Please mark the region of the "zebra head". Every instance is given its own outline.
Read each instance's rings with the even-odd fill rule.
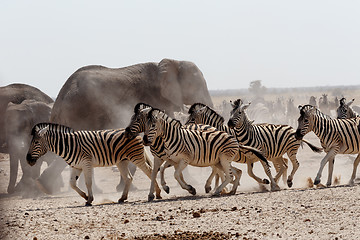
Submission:
[[[240,98],[233,103],[232,104],[233,109],[230,114],[230,117],[228,121],[228,126],[229,128],[233,128],[237,126],[239,123],[243,123],[246,118],[247,118],[246,115],[245,110],[249,107],[251,103],[250,102],[247,104],[243,104],[242,100]]]
[[[42,124],[38,124],[33,127],[31,135],[32,135],[32,138],[28,152],[26,157],[28,164],[32,166],[35,165],[37,160],[42,156],[48,152],[48,141],[46,140],[46,136],[49,129],[49,124],[45,124],[41,123]]]
[[[147,116],[148,112],[153,108],[149,105],[144,103],[139,103],[135,106],[134,110],[134,114],[131,118],[130,124],[126,127],[125,132],[125,137],[132,139],[138,135],[140,133],[145,131]]]
[[[152,109],[148,111],[146,123],[143,140],[143,144],[146,146],[150,146],[159,135],[160,135],[161,131],[158,130],[162,129],[161,127],[161,121],[164,117],[165,113],[160,110],[156,109]]]
[[[342,98],[340,101],[340,105],[337,109],[337,118],[340,119],[345,119],[349,118],[356,117],[356,114],[355,114],[350,106],[355,100],[356,99],[352,99],[350,102],[346,103],[346,98]]]
[[[198,123],[203,123],[202,120],[201,120],[207,109],[207,107],[205,104],[199,103],[194,103],[190,108],[188,112],[189,115],[187,120],[185,124]]]
[[[303,105],[305,106],[299,105],[298,107],[300,111],[300,116],[298,120],[298,127],[295,134],[295,138],[298,140],[301,140],[306,134],[312,130],[313,118],[312,116],[316,109],[317,108],[311,105]]]

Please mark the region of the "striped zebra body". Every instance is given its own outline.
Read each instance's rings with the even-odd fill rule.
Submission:
[[[164,177],[164,171],[166,167],[172,166],[177,164],[171,160],[171,156],[167,153],[166,147],[161,137],[157,137],[153,143],[150,147],[151,152],[154,157],[154,175],[160,167],[163,162],[166,162],[164,166],[160,169],[161,183],[165,191],[169,194],[169,188],[166,184]],[[149,105],[144,103],[140,103],[135,106],[134,110],[134,114],[129,125],[126,129],[126,133],[127,137],[131,138],[137,135],[138,133],[145,132],[147,124],[147,114],[145,114],[145,110],[150,110],[153,108]],[[260,152],[255,149],[250,148],[246,147],[239,147],[239,154],[240,156],[236,158],[236,161],[241,162],[246,162],[246,158],[251,157],[256,156],[262,159],[262,162],[267,163],[266,159],[262,156]],[[213,131],[217,129],[208,125],[198,124],[189,124],[182,126],[182,128],[191,130],[208,131]],[[210,185],[212,180],[216,173],[223,177],[223,172],[218,170],[217,168],[213,167],[212,173],[207,180],[205,186],[205,191],[208,193],[211,189]],[[238,175],[241,175],[241,170],[238,169],[234,168],[238,173]],[[190,193],[194,194],[197,192],[193,189]],[[183,179],[182,174],[181,177]]]
[[[296,157],[301,141],[305,142],[313,151],[318,152],[322,151],[305,140],[297,140],[295,137],[295,130],[290,126],[286,125],[266,124],[268,123],[260,124],[253,124],[253,121],[249,120],[245,111],[250,104],[244,105],[240,99],[239,99],[234,102],[233,107],[229,121],[228,126],[234,129],[237,139],[239,143],[259,149],[264,155],[268,159],[271,161],[280,161],[276,159],[282,159],[282,156],[286,153],[292,163],[293,168],[287,180],[287,185],[291,188],[293,177],[299,167],[299,163]],[[277,182],[279,178],[283,173],[285,167],[283,167],[274,178]]]
[[[72,168],[70,183],[71,187],[87,200],[86,204],[90,205],[93,200],[92,187],[91,189],[93,167],[106,167],[116,165],[125,181],[125,187],[122,196],[119,200],[120,203],[127,199],[129,189],[132,179],[127,167],[128,161],[132,162],[138,167],[151,179],[151,168],[149,159],[145,152],[141,137],[137,137],[132,139],[125,138],[125,129],[89,131],[74,131],[70,128],[61,125],[48,123],[42,123],[34,126],[32,133],[33,136],[27,157],[27,159],[30,165],[35,164],[36,160],[49,151],[53,152],[62,157]],[[88,196],[76,186],[76,181],[83,170],[84,172],[85,180],[88,192]],[[157,197],[160,197],[160,190],[157,185],[156,189]]]
[[[226,132],[231,135],[237,137],[236,134],[237,132],[233,129],[229,128],[228,126],[224,125],[224,118],[217,113],[212,109],[206,105],[201,103],[195,103],[190,107],[189,112],[189,117],[187,121],[187,124],[193,123],[210,125],[218,129],[218,130]],[[243,163],[247,163],[248,174],[258,182],[261,183],[269,183],[266,179],[263,180],[255,175],[253,172],[253,163],[260,159],[256,157],[242,157],[244,158],[234,159],[235,162]],[[272,176],[268,165],[261,161],[265,172],[269,178],[271,182],[271,189],[274,190],[280,189]],[[278,164],[279,166],[283,166],[283,158],[273,158],[274,164]],[[280,161],[274,161],[276,160],[282,160]],[[280,171],[280,167],[276,167],[279,169]]]
[[[353,172],[349,184],[353,185],[356,174],[356,170],[360,160],[360,117],[347,119],[333,119],[320,111],[316,107],[309,105],[299,106],[300,112],[300,116],[298,122],[298,127],[296,134],[297,139],[302,139],[303,136],[312,130],[317,135],[325,152],[328,154],[322,159],[319,170],[315,179],[314,184],[319,184],[320,182],[322,171],[327,162],[329,162],[329,171],[327,183],[327,187],[331,185],[334,161],[337,154],[358,154],[354,162]]]
[[[350,102],[346,103],[346,99],[344,98],[343,97],[340,101],[340,105],[337,109],[337,118],[339,119],[343,119],[359,117],[360,115],[351,108],[350,106],[355,100],[356,99],[352,99]]]
[[[175,177],[183,189],[187,189],[191,193],[193,188],[180,178],[180,174],[185,167],[189,164],[193,166],[203,167],[214,166],[219,166],[225,173],[225,180],[215,191],[214,195],[219,195],[223,189],[232,179],[232,173],[236,178],[231,191],[234,194],[239,183],[240,176],[238,176],[237,171],[231,167],[231,162],[236,158],[239,153],[239,147],[236,139],[232,136],[216,129],[204,131],[200,130],[190,130],[183,127],[180,122],[167,116],[163,111],[156,109],[151,109],[148,114],[148,123],[149,127],[145,132],[144,140],[145,144],[152,144],[159,136],[163,139],[165,147],[165,152],[170,156],[172,161],[176,162],[175,169]]]

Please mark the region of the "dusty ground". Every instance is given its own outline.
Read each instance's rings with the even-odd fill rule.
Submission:
[[[184,177],[198,190],[197,196],[190,196],[186,191],[182,190],[172,177],[173,170],[171,168],[165,173],[171,189],[171,194],[162,193],[163,198],[150,203],[146,201],[150,182],[140,170],[135,174],[134,183],[138,189],[130,192],[128,202],[121,204],[115,203],[120,196],[115,190],[119,177],[119,172],[114,168],[98,168],[95,172],[97,184],[104,192],[95,194],[94,207],[84,207],[85,201],[66,185],[60,194],[53,196],[44,195],[33,198],[25,198],[20,195],[7,195],[6,191],[9,175],[9,164],[7,155],[0,156],[0,175],[1,179],[0,192],[1,213],[0,226],[0,239],[116,239],[120,238],[155,239],[190,239],[194,238],[209,239],[316,239],[358,239],[360,235],[359,223],[360,217],[359,205],[360,185],[350,187],[344,186],[350,177],[353,161],[347,156],[337,156],[334,175],[340,185],[325,189],[309,188],[307,181],[308,176],[314,178],[323,154],[312,153],[307,146],[299,150],[298,158],[301,164],[294,181],[294,188],[289,189],[281,182],[281,191],[275,192],[261,191],[256,182],[247,176],[245,166],[238,164],[244,173],[236,195],[232,196],[212,197],[205,193],[203,186],[210,169],[190,168]],[[260,166],[255,166],[255,170],[258,175],[265,177]],[[68,180],[70,170],[66,169],[63,173],[64,181]],[[324,170],[322,182],[326,182],[328,171]],[[306,138],[317,144],[316,138],[310,135]]]

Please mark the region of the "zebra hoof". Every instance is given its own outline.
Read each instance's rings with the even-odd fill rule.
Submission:
[[[293,184],[294,183],[290,180],[287,180],[287,184],[289,188],[291,188]]]
[[[86,201],[85,206],[92,206],[92,204],[87,202]]]
[[[170,188],[168,186],[164,186],[163,189],[168,195],[170,192]]]
[[[318,185],[320,183],[320,179],[315,179],[314,184],[314,185]]]
[[[207,187],[205,187],[205,192],[208,193],[211,191],[211,186]]]
[[[150,202],[154,200],[154,195],[149,195],[148,198],[148,202]]]
[[[191,186],[190,185],[189,193],[193,195],[196,195],[196,189]]]
[[[270,181],[267,179],[263,179],[263,184],[270,184]]]

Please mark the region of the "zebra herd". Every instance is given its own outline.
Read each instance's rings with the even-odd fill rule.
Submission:
[[[189,116],[185,124],[169,116],[163,111],[144,103],[137,104],[134,108],[134,113],[126,129],[88,131],[75,131],[68,127],[57,124],[47,123],[41,123],[34,126],[32,132],[32,139],[27,157],[28,164],[34,165],[39,158],[49,151],[61,156],[71,167],[70,186],[81,196],[86,200],[86,205],[91,205],[94,198],[92,191],[92,176],[94,167],[104,167],[116,165],[122,177],[126,180],[124,190],[119,202],[124,202],[127,198],[132,176],[128,169],[129,160],[143,171],[152,180],[147,200],[151,201],[155,198],[160,199],[160,190],[156,178],[157,174],[160,168],[161,185],[168,194],[170,190],[166,184],[164,173],[166,167],[175,166],[174,176],[180,186],[191,194],[196,195],[196,189],[185,181],[182,171],[189,165],[200,167],[211,167],[212,171],[205,184],[205,192],[211,192],[211,183],[214,177],[220,178],[222,182],[216,185],[213,195],[220,195],[228,184],[233,183],[229,194],[235,194],[242,174],[241,170],[233,166],[231,162],[246,163],[248,175],[261,184],[270,184],[272,191],[280,190],[278,182],[282,175],[288,186],[292,188],[294,175],[299,167],[299,163],[296,156],[300,145],[303,141],[315,152],[325,151],[326,155],[322,160],[314,183],[319,184],[323,168],[329,161],[329,170],[327,186],[331,185],[333,166],[336,154],[356,154],[360,153],[360,115],[352,115],[350,106],[353,101],[346,103],[346,99],[341,99],[338,114],[339,119],[334,119],[326,115],[311,105],[299,106],[300,113],[297,130],[288,125],[266,124],[256,124],[248,118],[246,111],[250,104],[238,99],[232,103],[232,109],[227,125],[224,124],[225,119],[208,106],[200,103],[193,104],[188,111]],[[322,149],[303,139],[310,130],[314,132],[320,140]],[[253,172],[253,166],[256,161],[260,162],[269,180],[257,177]],[[88,194],[77,188],[77,180],[83,171]],[[353,172],[349,184],[353,185],[360,158],[359,154],[354,162]],[[286,178],[287,166],[287,159],[282,156],[286,153],[292,164],[292,171]],[[143,146],[149,146],[154,159],[152,164]],[[272,177],[268,160],[272,162],[276,170],[276,176]],[[138,135],[144,133],[143,137]]]

